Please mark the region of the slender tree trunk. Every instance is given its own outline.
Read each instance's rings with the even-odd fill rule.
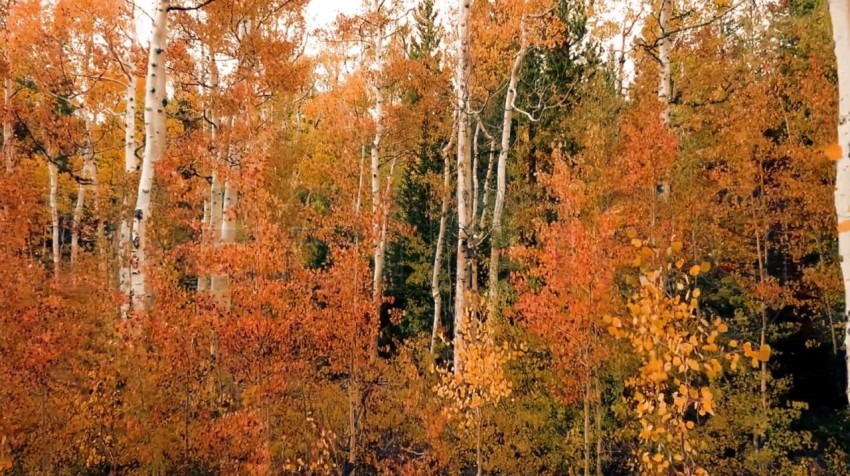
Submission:
[[[52,255],[54,279],[58,280],[59,272],[60,253],[59,242],[59,225],[57,197],[58,193],[58,172],[56,166],[52,163],[48,163],[48,168],[50,180],[49,202],[51,214],[52,246]]]
[[[210,216],[206,238],[210,246],[215,246],[221,241],[221,237],[223,221],[223,189],[218,171],[213,171],[211,180],[210,191]],[[220,292],[222,285],[222,276],[217,274],[208,276],[209,288],[214,295]]]
[[[672,15],[673,0],[662,0],[659,18],[660,28],[659,59],[661,71],[659,81],[658,98],[664,105],[661,117],[664,124],[669,126],[670,122],[670,102],[672,90],[672,71],[670,55],[672,47],[672,35],[669,31],[669,25]]]
[[[674,0],[661,0],[659,16],[660,38],[658,53],[660,68],[658,92],[658,98],[663,104],[661,115],[662,123],[669,128],[671,124],[671,110],[670,103],[672,96],[672,76],[671,55],[673,35],[670,29],[670,22],[672,18]],[[667,177],[659,177],[652,192],[653,196],[664,201],[669,197],[670,189],[670,183]],[[652,220],[654,224],[658,218],[658,204],[653,200],[653,207]]]
[[[238,178],[238,166],[233,165],[228,172],[228,176],[219,190],[218,207],[218,214],[216,218],[220,223],[217,236],[219,244],[230,244],[236,242],[236,229],[237,219],[236,215],[238,192],[236,185]],[[212,289],[219,303],[227,310],[230,306],[230,281],[227,272],[213,277]],[[228,121],[228,128],[232,129],[235,117],[231,116]],[[230,151],[229,142],[226,149]],[[229,156],[229,151],[225,155]]]
[[[430,353],[434,355],[436,342],[442,314],[442,296],[440,286],[440,274],[442,263],[443,249],[445,246],[448,216],[451,175],[450,158],[450,151],[454,145],[455,137],[455,132],[453,129],[452,136],[442,152],[444,161],[442,199],[438,237],[435,250],[434,263],[432,271],[431,290],[434,303],[434,309],[430,347]]]
[[[140,162],[136,154],[136,113],[137,109],[136,100],[137,82],[135,64],[132,57],[132,49],[136,45],[135,24],[129,26],[131,42],[127,52],[127,56],[124,60],[127,76],[127,85],[125,93],[124,138],[125,173],[132,178],[139,172]],[[131,243],[132,229],[131,217],[127,216],[128,201],[125,193],[123,204],[122,218],[119,232],[118,249],[119,289],[127,298],[121,308],[122,318],[126,318],[129,312],[130,298],[132,294],[130,260],[131,253],[128,247]],[[133,14],[130,19],[135,19]]]
[[[845,320],[850,316],[850,4],[845,0],[829,0],[829,9],[832,20],[838,75],[839,95],[838,143],[843,153],[837,163],[837,169],[835,198],[838,226],[839,253],[845,293]],[[847,398],[850,404],[850,318],[845,325],[845,353],[848,381],[846,387]]]
[[[364,172],[366,151],[366,147],[364,144],[361,148],[361,152],[359,165],[358,188],[354,206],[355,214],[359,215],[361,210],[362,198],[362,191],[364,184]]]
[[[354,474],[354,470],[357,460],[357,445],[358,417],[360,393],[359,387],[354,372],[350,378],[348,389],[349,409],[349,421],[348,464],[350,467],[350,474]]]
[[[216,245],[220,238],[222,215],[222,194],[221,185],[217,169],[218,163],[213,163],[213,169],[211,175],[209,200],[204,202],[206,209],[204,219],[204,245],[208,247]],[[213,103],[210,107],[210,141],[212,150],[220,150],[218,142],[220,125],[218,116],[214,110],[215,106]],[[218,278],[207,274],[199,276],[198,287],[198,292],[213,291],[219,286]],[[219,83],[219,75],[214,51],[210,51],[209,63],[210,73],[210,82],[213,92],[217,92]],[[220,151],[214,158],[214,162],[219,162],[222,158]]]
[[[457,107],[457,179],[458,235],[456,267],[454,331],[454,372],[462,372],[467,313],[468,273],[468,234],[471,223],[469,211],[470,205],[470,197],[468,185],[470,172],[470,113],[469,109],[470,89],[470,44],[469,23],[471,0],[458,0],[457,24],[458,36],[456,45],[457,51],[457,61],[455,82]]]
[[[583,439],[584,451],[583,472],[584,476],[590,476],[590,395],[590,389],[589,378],[585,385],[583,400]]]
[[[131,298],[134,310],[141,313],[152,297],[148,280],[147,257],[147,230],[150,219],[151,199],[154,176],[154,163],[160,159],[166,140],[166,115],[165,110],[167,105],[166,72],[167,10],[170,4],[169,0],[158,0],[154,16],[153,33],[150,44],[145,99],[145,126],[146,140],[144,156],[142,161],[136,205],[134,212],[132,233],[133,253],[131,264]]]
[[[595,426],[596,448],[595,454],[596,458],[596,476],[603,476],[602,467],[603,460],[602,425],[602,397],[599,375],[594,375],[594,399],[595,415],[594,422]]]
[[[478,226],[478,230],[485,230],[486,228],[488,213],[492,192],[491,182],[495,164],[496,150],[496,143],[494,138],[488,135],[490,147],[489,154],[488,165],[484,181],[484,189],[481,209]]]
[[[477,430],[476,433],[476,454],[477,472],[477,476],[481,476],[483,471],[482,456],[482,443],[481,434],[482,426],[481,409],[482,408],[478,407],[475,409],[476,413]]]
[[[506,164],[510,150],[513,120],[514,106],[516,100],[520,69],[528,51],[528,45],[525,21],[522,19],[520,29],[520,49],[515,55],[504,106],[501,142],[501,147],[498,158],[496,179],[497,183],[492,223],[493,225],[489,271],[488,297],[489,301],[489,316],[494,318],[498,305],[500,254],[501,256],[503,219],[506,191]]]
[[[430,351],[433,356],[436,343],[440,325],[442,312],[442,296],[440,288],[440,279],[439,279],[442,261],[443,248],[445,244],[445,237],[447,224],[448,208],[448,199],[447,194],[449,186],[450,171],[448,161],[445,162],[444,169],[444,190],[442,202],[438,238],[435,251],[434,264],[432,271],[431,290],[434,306],[431,338],[430,345]]]
[[[78,192],[75,204],[74,212],[72,217],[71,236],[71,252],[70,261],[72,270],[76,267],[79,253],[79,243],[81,223],[84,207],[85,198],[87,186],[83,183],[78,183]],[[88,159],[86,159],[87,162],[83,169],[83,178],[86,178],[86,171],[88,168]]]
[[[371,181],[373,224],[374,241],[373,256],[373,297],[376,307],[380,310],[383,291],[383,273],[385,261],[385,235],[382,231],[382,218],[384,206],[381,194],[380,177],[381,144],[385,134],[384,115],[384,92],[383,88],[384,48],[384,29],[381,25],[376,28],[373,44],[374,52],[372,75],[372,88],[375,102],[373,114],[375,125],[375,133],[371,147]],[[382,0],[372,0],[372,8],[376,21],[380,21]]]
[[[15,162],[15,150],[13,126],[12,117],[13,117],[11,100],[12,92],[12,81],[11,74],[8,70],[3,80],[4,100],[3,123],[3,151],[5,167],[5,171],[7,175],[13,173]],[[8,59],[8,54],[6,54],[7,58],[7,69],[10,65]]]

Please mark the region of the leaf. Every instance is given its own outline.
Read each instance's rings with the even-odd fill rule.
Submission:
[[[823,151],[828,160],[833,161],[837,161],[839,160],[844,156],[842,147],[839,144],[835,143],[830,145],[823,148]]]
[[[699,265],[694,265],[694,266],[690,268],[689,273],[691,276],[696,277],[700,274],[701,268]]]
[[[769,345],[765,344],[760,347],[758,356],[759,360],[763,362],[767,362],[770,358],[771,353],[771,349]]]

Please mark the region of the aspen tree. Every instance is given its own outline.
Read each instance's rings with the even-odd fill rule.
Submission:
[[[664,124],[670,126],[670,102],[672,90],[672,71],[670,54],[672,46],[672,34],[669,30],[672,16],[672,7],[673,0],[661,0],[659,16],[660,38],[658,56],[661,70],[659,79],[658,98],[664,105],[661,117]]]
[[[488,287],[489,307],[489,314],[492,318],[496,311],[498,300],[499,266],[501,250],[502,230],[505,201],[507,176],[507,160],[510,148],[513,120],[520,70],[528,51],[528,38],[525,17],[520,22],[520,48],[514,57],[504,106],[500,153],[498,157],[496,177],[496,193],[492,220],[493,238],[491,249]]]
[[[14,136],[12,124],[12,105],[11,101],[12,91],[12,82],[9,69],[10,65],[7,59],[7,71],[3,79],[4,110],[3,113],[3,150],[5,165],[5,170],[6,174],[11,174],[14,170]]]
[[[371,86],[374,96],[375,103],[372,113],[375,126],[375,132],[371,146],[371,186],[374,242],[373,257],[374,264],[373,273],[373,297],[379,307],[383,291],[383,274],[385,259],[386,240],[381,218],[384,214],[384,209],[386,205],[382,203],[380,187],[380,174],[381,144],[385,134],[384,89],[383,83],[384,65],[384,31],[381,0],[372,0],[372,13],[376,22],[373,43],[373,56]]]
[[[3,52],[3,63],[4,68],[3,81],[3,115],[2,119],[3,139],[3,152],[5,168],[5,174],[10,174],[14,171],[15,159],[14,134],[12,118],[12,61],[10,55],[10,44],[9,19],[12,2],[8,2],[6,8],[4,23],[3,40],[4,45]]]
[[[440,290],[440,280],[439,278],[443,260],[443,250],[446,240],[447,225],[449,208],[449,200],[451,183],[451,151],[454,145],[456,131],[452,130],[450,139],[446,146],[442,151],[443,159],[443,187],[441,192],[442,198],[438,236],[436,246],[432,271],[431,284],[431,291],[434,304],[434,308],[430,346],[430,353],[434,353],[442,312],[442,296]]]
[[[145,93],[145,127],[146,143],[141,168],[136,205],[134,212],[132,233],[133,253],[131,264],[131,300],[135,311],[142,311],[152,295],[148,281],[147,258],[147,228],[149,224],[154,173],[154,163],[160,159],[165,146],[166,135],[165,124],[165,109],[167,105],[165,56],[168,28],[167,21],[169,0],[158,0],[154,16],[153,31],[149,49]]]
[[[835,199],[838,227],[838,248],[844,285],[845,303],[845,317],[850,316],[850,4],[845,0],[829,0],[829,10],[832,21],[834,45],[836,58],[839,88],[839,115],[837,123],[838,133],[838,145],[841,151],[837,164]],[[850,319],[845,325],[845,348],[850,350]],[[846,365],[850,376],[850,351],[846,357]],[[847,398],[850,403],[850,377],[846,387]]]
[[[132,178],[139,171],[140,163],[136,153],[137,142],[136,137],[136,94],[137,82],[135,62],[133,58],[133,50],[136,46],[137,40],[135,21],[135,7],[131,5],[129,14],[127,29],[129,33],[129,43],[121,65],[127,79],[124,102],[125,102],[124,123],[124,147],[125,173]],[[130,218],[126,216],[127,200],[125,195],[119,233],[118,246],[119,290],[127,297],[131,296],[131,276],[129,262],[128,246],[131,241],[132,224]],[[128,298],[122,306],[121,317],[126,317],[130,303]]]
[[[50,181],[49,202],[51,214],[52,258],[54,279],[58,279],[59,273],[60,250],[59,243],[59,225],[57,197],[58,193],[58,174],[57,167],[52,162],[48,162],[48,168]]]
[[[469,291],[468,272],[469,234],[471,223],[470,209],[471,201],[469,186],[471,169],[470,160],[471,147],[470,140],[470,113],[469,109],[470,89],[470,46],[469,19],[472,0],[459,0],[456,20],[458,36],[456,42],[456,57],[455,85],[457,125],[457,182],[458,234],[456,268],[456,283],[454,329],[454,372],[462,373],[464,344],[467,315],[467,295]]]

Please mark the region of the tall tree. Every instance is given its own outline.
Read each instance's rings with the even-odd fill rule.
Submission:
[[[845,302],[845,334],[846,362],[848,379],[846,387],[848,402],[850,402],[850,316],[850,266],[850,3],[838,0],[829,0],[829,8],[832,21],[839,90],[838,140],[837,145],[839,153],[836,165],[837,169],[835,193],[835,200],[838,228],[838,248],[844,284]]]

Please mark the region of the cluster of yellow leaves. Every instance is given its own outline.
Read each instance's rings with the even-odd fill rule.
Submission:
[[[485,325],[477,325],[477,332],[468,332],[469,338],[463,353],[463,367],[461,372],[453,372],[444,368],[438,368],[439,381],[433,389],[437,396],[448,403],[443,411],[449,419],[458,419],[461,429],[472,430],[477,426],[481,408],[490,404],[495,405],[512,394],[512,384],[508,377],[506,366],[524,353],[524,345],[513,347],[507,342],[497,343],[492,329]]]
[[[727,361],[732,369],[736,369],[740,354],[734,350],[739,344],[734,340],[722,346],[717,339],[729,329],[721,319],[708,320],[699,310],[700,289],[696,287],[695,278],[711,269],[708,263],[693,266],[684,272],[684,261],[680,259],[663,270],[642,273],[639,279],[640,286],[627,305],[627,313],[623,318],[606,316],[604,320],[612,336],[629,342],[640,361],[639,373],[627,382],[634,392],[630,402],[641,426],[640,437],[642,444],[640,459],[644,474],[705,474],[694,460],[696,446],[691,432],[699,418],[714,414],[714,395],[709,384],[723,372],[723,360]],[[770,357],[769,346],[756,350],[747,342],[743,347],[745,357],[752,359],[754,366]],[[640,250],[639,263],[645,264],[656,252],[635,238],[631,243]],[[669,257],[680,251],[683,245],[676,243],[666,252]]]
[[[334,461],[332,450],[338,444],[336,435],[331,431],[320,429],[312,415],[308,414],[307,419],[307,424],[317,436],[310,450],[311,456],[307,462],[303,457],[287,458],[284,463],[284,470],[289,474],[336,474],[338,471],[337,465]]]

